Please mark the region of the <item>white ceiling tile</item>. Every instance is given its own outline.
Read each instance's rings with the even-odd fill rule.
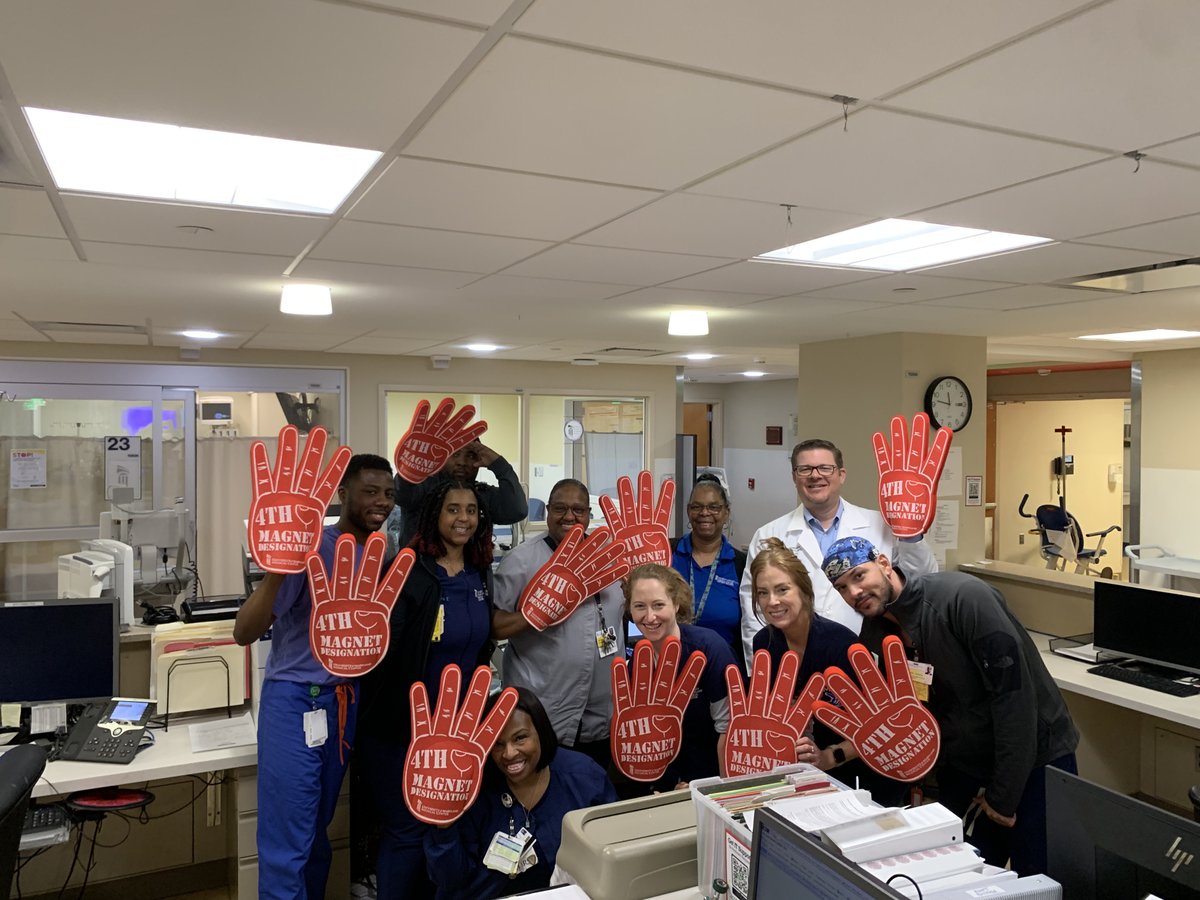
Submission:
[[[863,224],[864,218],[841,213],[803,208],[792,209],[790,227],[787,210],[774,203],[754,202],[675,193],[578,238],[580,242],[608,246],[721,256],[749,257]]]
[[[338,297],[349,296],[358,299],[398,299],[427,296],[431,294],[442,295],[479,279],[480,273],[324,260],[306,258],[296,269],[293,276],[298,280],[326,282],[331,284],[336,304]]]
[[[515,23],[518,31],[810,89],[827,96],[840,92],[865,99],[916,79],[1047,20],[1079,4],[1077,0],[1018,0],[1001,4],[964,4],[950,0],[919,0],[896,6],[878,4],[875,0],[844,0],[834,4],[798,3],[793,0],[741,0],[736,5],[720,0],[604,0],[539,0]]]
[[[41,190],[10,188],[0,187],[0,234],[4,234],[56,238],[64,238],[65,234],[50,202],[46,194]]]
[[[1200,255],[1200,214],[1175,219],[1085,236],[1082,240],[1091,243],[1115,247],[1126,247],[1158,252],[1180,257],[1190,257]]]
[[[364,7],[289,0],[211,0],[202,4],[183,0],[113,0],[98,4],[53,0],[31,4],[4,4],[0,12],[0,55],[15,92],[24,105],[383,150],[391,145],[481,38],[478,30],[372,11]]]
[[[737,263],[709,272],[681,279],[666,286],[671,288],[753,293],[777,296],[809,291],[862,280],[872,277],[870,273],[843,269],[746,261]]]
[[[673,188],[839,113],[835,104],[785,92],[522,39],[505,38],[479,65],[406,149],[411,154],[644,187]]]
[[[805,319],[811,316],[827,317],[846,313],[875,310],[887,308],[890,304],[861,299],[846,297],[821,297],[805,294],[776,298],[753,304],[748,310],[756,315],[766,314],[787,317],[799,317]]]
[[[1099,153],[929,119],[868,108],[850,118],[845,131],[839,121],[694,186],[692,192],[850,211],[879,218],[895,217],[935,204],[975,194],[1100,159]]]
[[[883,276],[851,284],[814,291],[810,296],[835,299],[852,299],[891,304],[903,304],[919,302],[935,298],[994,290],[1012,285],[1003,282],[954,278],[939,278],[901,273]]]
[[[1002,311],[1067,304],[1078,304],[1110,297],[1110,293],[1084,289],[1045,285],[1028,285],[966,295],[940,298],[931,300],[920,306],[929,307]],[[1081,317],[1088,314],[1080,312]]]
[[[148,336],[143,334],[111,332],[100,335],[86,331],[73,332],[56,330],[50,333],[53,343],[80,344],[91,344],[100,343],[112,345],[149,346]]]
[[[352,339],[354,335],[332,332],[300,333],[268,328],[256,334],[245,343],[246,348],[316,351],[331,350],[343,342]]]
[[[1067,336],[1160,328],[1200,331],[1200,290],[1176,290],[1136,295],[1107,293],[1087,303],[1069,303],[1038,308],[1016,309],[995,317],[995,329],[988,334],[1014,336],[1018,335]],[[1129,345],[1098,343],[1110,351],[1129,353],[1132,349]],[[1067,346],[1093,345],[1098,342],[1071,342]]]
[[[896,105],[955,118],[1100,146],[1124,152],[1195,133],[1198,107],[1194,85],[1200,81],[1200,57],[1195,52],[1195,35],[1200,32],[1200,5],[1191,0],[1124,0],[1106,3],[949,72],[892,99]]]
[[[561,278],[570,280],[601,281],[631,285],[652,285],[723,264],[726,260],[709,257],[649,252],[569,244],[559,246],[508,269],[506,274],[548,278]]]
[[[1200,171],[1144,161],[1136,174],[1132,160],[1112,159],[977,197],[921,211],[920,220],[1035,235],[1066,241],[1082,235],[1131,226],[1196,212],[1200,193]]]
[[[850,314],[833,317],[829,324],[840,331],[842,336],[854,337],[895,332],[916,332],[984,336],[994,333],[993,323],[999,318],[997,313],[973,309],[936,307],[930,304],[914,304],[874,310],[868,315]]]
[[[626,293],[613,299],[629,303],[653,305],[662,307],[693,308],[732,307],[742,306],[766,299],[775,295],[763,293],[759,294],[681,289],[673,287],[649,287]]]
[[[324,260],[357,262],[477,272],[492,272],[549,246],[548,242],[447,231],[343,221],[338,223],[312,253],[313,260]]]
[[[389,355],[402,355],[420,351],[435,344],[432,339],[408,338],[386,338],[373,336],[359,337],[339,343],[329,348],[329,352]]]
[[[551,240],[564,240],[658,197],[656,192],[402,157],[396,160],[347,217],[356,220]]]
[[[1165,144],[1150,149],[1146,152],[1154,158],[1169,160],[1200,166],[1200,134],[1186,139]]]
[[[543,301],[550,300],[590,301],[599,300],[629,291],[629,285],[561,279],[519,277],[502,274],[486,277],[455,292],[457,298],[474,301],[499,302]]]
[[[510,0],[372,0],[373,5],[392,8],[401,11],[408,11],[421,13],[489,26],[504,13],[510,4]]]
[[[268,254],[289,257],[299,254],[312,239],[316,238],[328,220],[324,217],[295,215],[66,194],[64,200],[69,217],[82,240],[178,247],[191,250]]]
[[[932,276],[959,276],[1027,283],[1058,281],[1094,274],[1170,261],[1171,255],[1070,243],[1058,243],[1047,246],[1040,246],[982,259],[923,270],[924,274]]]
[[[30,341],[47,342],[48,338],[35,329],[29,326],[22,320],[13,316],[0,314],[0,330],[3,334],[6,341]]]
[[[9,234],[0,234],[0,260],[13,261],[51,260],[65,262],[75,262],[78,258],[70,242],[66,238],[37,237]],[[4,273],[4,267],[0,267],[0,278]]]

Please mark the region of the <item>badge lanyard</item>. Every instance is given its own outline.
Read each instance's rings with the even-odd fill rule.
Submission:
[[[509,811],[508,820],[508,827],[509,835],[512,836],[516,834],[513,813],[514,798],[507,791],[501,794],[501,803]],[[531,813],[521,804],[521,808],[525,815],[525,821],[523,827],[527,830],[531,830],[533,821]]]
[[[705,606],[712,586],[714,582],[720,557],[720,549],[714,558],[710,567],[707,583],[700,597],[693,621],[699,621],[702,617]],[[697,591],[695,580],[696,563],[693,557],[689,556],[689,580],[694,596]]]

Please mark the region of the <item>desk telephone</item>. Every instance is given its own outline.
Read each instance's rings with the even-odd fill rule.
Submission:
[[[138,750],[152,707],[152,701],[126,698],[113,698],[106,701],[92,703],[83,712],[69,734],[60,759],[126,764],[132,761]]]

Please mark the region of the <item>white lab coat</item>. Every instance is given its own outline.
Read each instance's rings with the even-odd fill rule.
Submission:
[[[742,613],[742,634],[748,665],[753,656],[752,647],[753,637],[764,624],[758,617],[751,588],[751,564],[760,549],[760,544],[768,538],[777,537],[796,554],[808,571],[812,581],[816,614],[841,623],[858,634],[861,626],[861,616],[845,603],[821,570],[823,556],[816,537],[805,519],[803,506],[791,512],[760,527],[755,533],[747,549],[747,562],[739,590]],[[855,536],[867,539],[882,553],[910,575],[938,572],[938,565],[925,540],[911,543],[901,542],[886,524],[879,512],[858,507],[843,501],[843,510],[838,532],[838,539]]]

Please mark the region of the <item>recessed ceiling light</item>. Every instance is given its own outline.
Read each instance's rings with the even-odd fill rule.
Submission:
[[[489,353],[499,349],[498,345],[487,343],[474,343],[465,345],[465,349],[475,352],[484,353]]]
[[[670,313],[668,329],[668,334],[679,336],[703,336],[709,333],[707,313],[701,310],[677,310]]]
[[[311,316],[332,315],[331,289],[327,286],[312,284],[294,284],[284,284],[281,295],[280,309],[284,314]]]
[[[766,372],[758,370],[749,370],[741,373],[744,377],[757,378],[765,376]]]
[[[1097,340],[1123,342],[1135,342],[1156,341],[1200,337],[1200,332],[1164,329],[1153,329],[1140,331],[1079,336],[1080,340]]]
[[[328,214],[334,211],[380,157],[379,151],[352,148],[27,107],[25,112],[59,190],[154,198],[206,204]]]
[[[1049,238],[990,231],[900,219],[887,219],[753,257],[757,261],[860,268],[890,271],[907,271],[1000,253],[1049,242]]]
[[[215,340],[222,337],[221,333],[209,330],[199,329],[192,329],[179,332],[181,336],[192,339],[206,341],[211,340]]]
[[[715,358],[715,354],[709,353],[698,352],[696,353],[690,353],[685,355],[685,358],[692,361],[706,361]]]

